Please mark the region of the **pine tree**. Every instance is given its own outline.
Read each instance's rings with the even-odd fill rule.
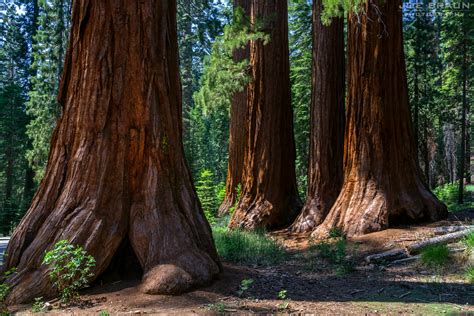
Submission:
[[[27,104],[27,112],[30,116],[31,120],[27,128],[27,133],[32,142],[32,146],[27,153],[27,158],[31,166],[35,173],[35,178],[38,183],[43,178],[46,165],[48,158],[51,135],[61,111],[61,109],[56,99],[68,35],[69,15],[70,0],[55,0],[51,2],[47,1],[41,2],[39,20],[39,29],[34,37],[33,52],[34,62],[31,67],[34,75],[31,79],[31,89],[29,93],[29,101]]]
[[[15,1],[5,1],[0,5],[1,19],[0,33],[0,223],[1,221],[0,233],[8,234],[18,221],[22,214],[23,198],[23,178],[26,162],[24,157],[26,140],[25,127],[28,118],[25,113],[26,92],[28,88],[28,70],[29,58],[27,37],[28,39],[27,16],[16,13],[20,9]]]
[[[470,169],[470,159],[466,158],[467,148],[470,148],[468,133],[469,104],[474,90],[472,84],[470,84],[471,76],[474,70],[473,64],[474,56],[474,36],[471,31],[474,27],[474,21],[472,17],[474,13],[474,2],[470,0],[470,6],[454,12],[450,16],[443,19],[442,30],[442,47],[445,63],[443,74],[443,84],[442,88],[444,103],[452,105],[448,108],[451,112],[450,115],[454,118],[453,122],[455,126],[459,126],[458,133],[458,142],[459,146],[457,158],[458,164],[458,176],[459,180],[458,201],[461,205],[464,201],[464,182],[467,177],[466,170]],[[463,2],[458,1],[461,6]]]
[[[303,199],[306,193],[309,155],[310,123],[311,86],[312,44],[312,39],[311,35],[312,25],[312,9],[311,4],[306,0],[293,0],[289,2],[289,36],[290,58],[290,76],[292,96],[292,106],[294,110],[294,122],[296,153],[296,174],[300,195]]]

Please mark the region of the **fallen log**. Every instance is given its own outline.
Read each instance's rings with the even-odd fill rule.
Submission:
[[[368,263],[379,263],[387,261],[392,261],[401,259],[408,258],[409,255],[406,249],[400,249],[398,248],[375,254],[367,256],[364,260]]]
[[[459,240],[465,237],[471,233],[474,232],[474,228],[469,228],[464,230],[451,233],[444,235],[431,238],[423,241],[417,242],[407,246],[406,249],[410,255],[415,254],[419,252],[424,248],[434,245],[451,243]]]
[[[459,240],[463,238],[474,231],[474,227],[468,225],[468,228],[463,230],[435,237],[408,245],[406,248],[399,248],[393,249],[380,253],[373,254],[365,257],[365,261],[368,263],[380,263],[390,261],[390,262],[409,258],[413,255],[418,253],[424,248],[428,246],[440,244],[446,244],[454,242]],[[402,263],[403,261],[399,262]]]
[[[436,227],[433,232],[436,235],[443,235],[459,231],[463,231],[467,229],[474,228],[474,225],[469,225],[467,226],[444,226]]]

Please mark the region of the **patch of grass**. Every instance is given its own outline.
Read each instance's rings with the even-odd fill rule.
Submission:
[[[338,228],[331,228],[329,231],[329,237],[332,238],[336,238],[343,237],[343,232]]]
[[[474,232],[471,232],[470,234],[466,236],[463,240],[463,242],[470,252],[474,250]]]
[[[438,198],[440,200],[447,205],[449,211],[454,212],[460,211],[465,209],[474,207],[474,185],[465,185],[464,204],[458,204],[458,183],[449,183],[438,187],[433,190],[433,192]]]
[[[464,275],[468,282],[472,284],[474,284],[474,266],[470,266],[466,268]]]
[[[278,264],[286,260],[287,254],[285,250],[275,241],[266,236],[264,232],[250,232],[239,230],[230,230],[224,227],[217,227],[213,226],[213,234],[215,243],[218,253],[223,260],[236,263],[240,263],[262,265],[271,265]]]
[[[424,265],[435,268],[439,268],[445,265],[449,261],[450,255],[447,245],[443,244],[435,245],[428,246],[421,251],[421,261]]]
[[[218,303],[214,303],[208,304],[206,305],[206,309],[220,313],[224,313],[226,309],[226,307],[224,303],[220,302]]]

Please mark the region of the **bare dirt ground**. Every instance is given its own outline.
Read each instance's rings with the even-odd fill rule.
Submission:
[[[368,265],[362,260],[365,255],[400,246],[431,236],[434,227],[472,222],[474,215],[474,209],[450,216],[449,220],[425,226],[402,227],[368,235],[350,240],[350,244],[355,254],[355,270],[342,276],[338,276],[331,264],[313,254],[309,249],[308,237],[294,236],[282,231],[270,234],[289,249],[288,259],[284,264],[270,267],[246,266],[224,263],[224,270],[219,279],[207,287],[179,296],[156,296],[140,294],[137,288],[139,281],[122,281],[85,290],[82,296],[84,302],[81,307],[53,308],[48,314],[80,314],[97,315],[104,310],[111,315],[120,314],[251,314],[255,313],[266,314],[286,313],[303,314],[415,314],[423,315],[446,314],[474,315],[474,284],[469,284],[463,279],[461,266],[455,261],[442,271],[432,271],[415,262],[407,265]],[[13,306],[13,311],[19,314],[31,314],[31,305]],[[254,283],[241,295],[237,294],[243,279],[252,279]],[[278,299],[278,293],[282,290],[286,290],[286,299]]]

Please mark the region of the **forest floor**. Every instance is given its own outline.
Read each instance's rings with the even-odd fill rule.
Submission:
[[[474,284],[469,284],[464,278],[461,266],[462,256],[453,259],[448,265],[438,269],[428,268],[417,262],[394,266],[366,264],[363,258],[368,254],[401,246],[431,236],[435,227],[474,223],[474,208],[451,214],[448,220],[424,226],[400,227],[348,240],[347,249],[353,256],[351,269],[342,272],[325,259],[321,258],[304,236],[295,236],[283,231],[273,233],[269,236],[283,244],[286,250],[286,257],[283,263],[270,266],[241,265],[224,262],[223,272],[217,280],[207,287],[179,296],[156,296],[141,294],[137,289],[138,281],[122,281],[85,290],[81,296],[83,302],[81,306],[62,308],[56,307],[47,314],[87,314],[92,315],[139,314],[250,314],[254,313],[349,314],[418,314],[422,315],[445,314],[474,314]],[[12,310],[20,314],[31,314],[31,305],[14,306]]]

